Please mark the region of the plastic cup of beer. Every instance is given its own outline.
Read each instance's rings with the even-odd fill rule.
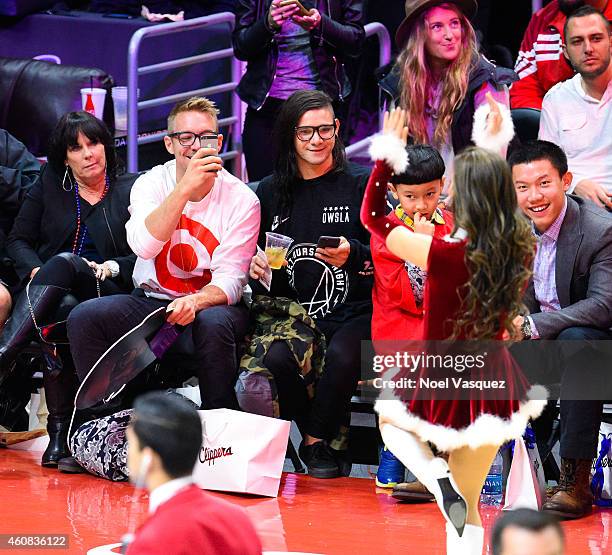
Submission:
[[[265,253],[267,257],[270,268],[275,269],[280,269],[285,261],[288,249],[293,241],[293,239],[284,235],[270,232],[266,232],[266,242]]]

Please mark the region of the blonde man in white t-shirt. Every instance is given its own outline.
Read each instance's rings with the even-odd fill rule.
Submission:
[[[192,98],[175,106],[168,117],[168,133],[164,140],[167,151],[174,155],[174,159],[147,172],[134,183],[130,199],[130,219],[126,225],[128,242],[138,257],[133,276],[136,289],[131,295],[118,295],[81,304],[68,323],[69,335],[74,341],[73,355],[79,378],[83,379],[96,361],[113,342],[140,323],[150,313],[162,306],[168,307],[167,322],[187,327],[173,348],[180,352],[188,352],[199,382],[203,408],[238,408],[234,392],[237,367],[236,345],[242,341],[247,330],[248,311],[241,301],[250,261],[255,251],[260,221],[259,201],[249,187],[224,169],[218,154],[224,138],[218,133],[217,110],[212,102],[204,98]]]

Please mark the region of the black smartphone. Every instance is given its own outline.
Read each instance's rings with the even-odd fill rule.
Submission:
[[[320,236],[318,240],[317,247],[320,248],[338,248],[341,242],[341,238],[332,236]]]

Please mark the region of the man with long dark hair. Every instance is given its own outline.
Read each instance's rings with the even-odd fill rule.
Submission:
[[[299,302],[325,337],[327,345],[323,372],[317,386],[311,409],[302,427],[304,439],[299,451],[312,476],[331,479],[348,472],[349,466],[340,461],[338,453],[327,444],[338,432],[359,378],[360,364],[360,341],[370,338],[372,274],[369,237],[359,220],[359,212],[368,174],[366,169],[347,163],[343,146],[338,136],[339,122],[335,117],[330,97],[319,91],[298,91],[291,96],[280,111],[275,128],[278,151],[274,174],[262,181],[257,192],[263,214],[258,244],[264,247],[266,232],[273,231],[289,236],[294,241],[287,254],[287,265],[273,272],[271,297],[289,297]],[[275,377],[282,417],[293,419],[301,415],[289,413],[304,396],[304,384],[293,378],[298,376],[295,358],[285,342],[275,341],[265,355],[264,364]],[[260,279],[269,266],[267,260],[257,254],[252,260],[250,274],[253,279]],[[322,235],[336,238],[337,246],[324,248],[319,239]]]
[[[307,10],[308,14],[302,13],[296,2],[291,0],[238,0],[235,7],[236,23],[232,39],[235,57],[248,63],[236,92],[247,106],[243,136],[243,147],[249,178],[253,181],[259,180],[271,173],[276,152],[264,138],[271,133],[280,109],[292,93],[301,90],[321,90],[330,95],[338,109],[342,106],[353,89],[344,64],[361,53],[365,37],[363,22],[365,8],[363,0],[303,0],[299,3]]]

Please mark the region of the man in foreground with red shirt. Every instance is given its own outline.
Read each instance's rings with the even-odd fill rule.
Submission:
[[[131,481],[150,490],[149,517],[137,531],[133,540],[129,542],[127,555],[188,555],[192,554],[223,555],[261,555],[261,543],[250,520],[241,508],[204,492],[193,483],[192,472],[202,446],[202,425],[197,411],[184,400],[158,391],[138,397],[134,405],[134,412],[127,432],[128,444],[128,467]]]

